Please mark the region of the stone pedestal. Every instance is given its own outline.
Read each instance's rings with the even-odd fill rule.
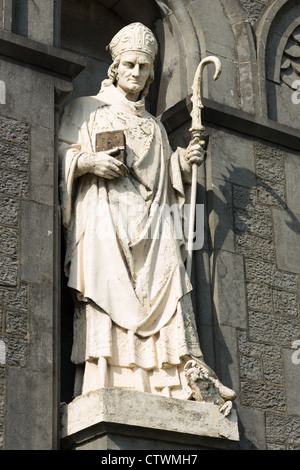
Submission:
[[[187,450],[226,449],[239,439],[236,413],[234,409],[228,418],[220,413],[217,406],[213,404],[167,398],[151,394],[122,389],[107,389],[98,390],[76,398],[68,405],[62,405],[61,436],[61,448],[76,450]]]

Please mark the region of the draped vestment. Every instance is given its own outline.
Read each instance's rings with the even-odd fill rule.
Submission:
[[[76,292],[77,298],[74,317],[74,337],[72,353],[72,361],[76,364],[96,363],[101,358],[105,358],[107,363],[107,386],[117,386],[165,394],[166,386],[170,396],[181,396],[184,388],[183,359],[188,356],[202,357],[199,344],[190,294],[192,288],[183,263],[184,250],[183,207],[186,198],[181,169],[182,148],[172,153],[164,126],[146,111],[144,100],[134,103],[127,100],[114,86],[103,87],[98,96],[78,98],[65,108],[59,134],[60,178],[62,215],[66,238],[65,272],[68,279],[68,286]],[[126,164],[130,171],[128,176],[109,180],[89,173],[76,177],[77,162],[81,154],[95,152],[95,134],[113,130],[123,130],[126,138]],[[86,388],[97,387],[97,378],[94,383]]]

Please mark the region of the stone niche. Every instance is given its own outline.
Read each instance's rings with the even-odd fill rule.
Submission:
[[[227,449],[239,440],[236,410],[232,410],[230,415],[225,417],[215,404],[169,398],[157,395],[118,388],[104,388],[79,396],[72,400],[74,371],[69,360],[72,340],[72,325],[73,305],[62,275],[62,341],[61,398],[63,403],[61,410],[61,445],[62,449],[95,450],[134,450]],[[163,11],[157,6],[162,2],[148,1],[90,1],[87,9],[86,3],[80,0],[62,0],[61,47],[83,55],[87,62],[87,66],[83,72],[75,78],[73,91],[65,104],[79,96],[93,95],[98,93],[102,80],[107,77],[107,72],[111,59],[105,48],[115,33],[128,23],[139,21],[153,30],[157,37],[160,45],[160,51],[155,70],[157,79],[152,86],[148,100],[148,108],[152,114],[160,114],[191,93],[191,87],[187,85],[187,73],[193,74],[200,60],[199,51],[194,44],[188,44],[188,50],[181,51],[183,44],[177,16],[166,4]],[[178,62],[170,63],[172,57],[176,57]],[[193,37],[194,43],[198,45],[198,41]],[[167,2],[172,7],[174,2]]]

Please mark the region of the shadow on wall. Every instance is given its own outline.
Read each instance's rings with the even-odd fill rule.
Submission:
[[[201,286],[201,292],[210,292],[213,300],[215,283],[217,275],[218,258],[226,248],[229,232],[232,231],[235,237],[242,233],[255,237],[258,244],[262,242],[263,247],[273,244],[272,216],[271,208],[282,209],[286,215],[286,224],[290,230],[296,233],[300,233],[300,224],[299,217],[287,207],[285,197],[276,190],[276,185],[260,179],[249,169],[231,165],[226,167],[226,174],[221,174],[222,180],[214,180],[221,182],[215,189],[209,189],[206,194],[207,208],[207,220],[214,210],[217,222],[213,233],[208,229],[206,234],[208,238],[207,243],[210,253],[214,253],[211,268],[209,282]],[[239,392],[236,384],[232,384],[232,380],[240,380],[232,376],[238,372],[233,372],[233,354],[228,348],[222,333],[222,327],[219,323],[216,307],[212,299],[211,308],[212,322],[214,326],[214,346],[216,357],[216,370],[223,383]],[[251,442],[245,435],[245,430],[243,424],[239,419],[240,440],[239,444],[235,444],[235,448],[247,449],[252,450],[256,449],[255,443]],[[257,244],[257,251],[249,253],[240,251],[235,238],[235,253],[259,260],[267,261],[262,255]],[[268,218],[270,225],[269,240],[265,229],[264,236],[259,232],[260,228],[254,224],[263,224],[264,217]],[[239,186],[236,181],[247,182],[256,181],[256,187]],[[202,310],[201,299],[198,294],[198,312]],[[263,191],[264,199],[270,204],[263,204],[260,191]],[[271,266],[276,264],[275,255],[272,260],[268,260]],[[223,194],[224,198],[219,197],[216,193]],[[222,291],[221,295],[232,295]],[[199,253],[197,257],[202,258],[203,253]],[[226,312],[221,312],[221,316],[226,316]],[[231,218],[229,222],[224,220],[224,214],[226,219]],[[205,283],[203,276],[200,281]],[[229,192],[228,185],[232,188]]]
[[[249,233],[253,233],[253,228],[252,223],[242,216],[241,212],[235,211],[233,216],[232,227],[228,224],[224,225],[222,215],[228,212],[228,207],[240,209],[244,215],[254,212],[263,214],[263,208],[269,209],[278,208],[283,209],[289,218],[285,223],[294,233],[300,233],[300,222],[296,214],[289,209],[284,198],[271,184],[265,180],[259,180],[251,170],[231,165],[231,168],[227,167],[229,176],[222,174],[224,180],[224,184],[219,184],[218,189],[222,194],[229,194],[230,200],[223,200],[216,195],[211,189],[207,191],[207,201],[213,201],[212,205],[208,202],[208,217],[213,209],[217,212],[218,223],[214,231],[218,238],[218,248],[221,250],[230,229],[236,227],[238,231],[244,231]],[[228,183],[237,186],[236,181],[252,181],[255,177],[258,183],[257,188],[248,188],[242,185],[243,193],[240,197],[239,201],[232,200],[232,193],[225,192],[225,187]],[[257,201],[257,196],[259,191],[263,191],[272,204],[263,204]],[[212,281],[214,280],[215,274],[215,264],[217,257],[216,255],[212,271]],[[209,239],[210,246],[214,248],[215,244],[213,239]],[[216,249],[216,254],[219,252]]]

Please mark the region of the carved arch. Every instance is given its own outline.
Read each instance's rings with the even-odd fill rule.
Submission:
[[[262,15],[257,25],[256,29],[258,44],[258,58],[260,93],[260,110],[261,114],[274,120],[293,127],[298,126],[298,118],[295,116],[300,112],[292,103],[292,94],[295,87],[294,83],[300,76],[300,0],[277,0],[271,3]]]
[[[159,0],[155,0],[156,2],[163,12],[168,14],[173,13],[179,29],[181,38],[176,38],[182,40],[184,44],[185,54],[186,59],[187,81],[190,84],[192,80],[201,56],[201,50],[200,46],[201,40],[199,41],[192,19],[188,11],[185,7],[186,2],[178,0],[169,0],[163,1]],[[165,10],[167,5],[169,11]]]
[[[189,2],[174,0],[159,2],[165,6],[166,14],[164,21],[165,24],[175,18],[180,29],[180,34],[177,39],[183,38],[181,42],[185,45],[184,55],[189,59],[185,64],[187,71],[184,87],[181,88],[180,98],[184,99],[191,91],[191,86],[195,71],[201,58],[212,54],[218,56],[222,60],[224,72],[215,87],[210,78],[205,74],[203,82],[203,95],[215,101],[253,113],[257,112],[257,76],[255,43],[252,30],[249,23],[246,19],[246,13],[238,0],[194,0]],[[162,97],[165,93],[165,89],[163,84]]]
[[[297,89],[295,83],[300,77],[300,23],[298,19],[295,29],[293,24],[293,31],[289,37],[284,49],[282,57],[283,59],[281,63],[280,70],[280,76],[282,81],[288,86],[293,89]]]
[[[234,35],[237,52],[238,74],[240,101],[240,108],[244,111],[254,114],[258,113],[258,105],[256,97],[258,93],[257,80],[257,60],[255,38],[250,24],[246,18],[246,13],[239,0],[220,0],[225,12]]]

